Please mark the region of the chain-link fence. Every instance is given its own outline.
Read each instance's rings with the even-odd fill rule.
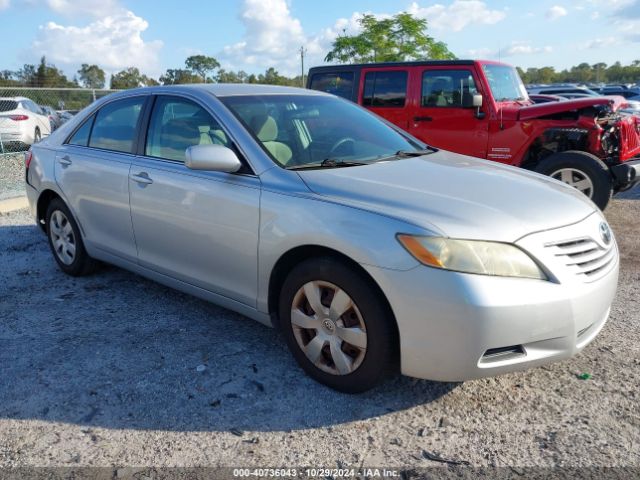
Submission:
[[[72,88],[46,88],[4,87],[0,86],[0,155],[10,153],[27,150],[29,146],[47,136],[71,118],[80,110],[100,98],[115,90]]]

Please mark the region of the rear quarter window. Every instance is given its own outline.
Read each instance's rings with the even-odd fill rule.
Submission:
[[[404,71],[378,71],[366,73],[362,104],[369,107],[402,107],[405,105],[406,97],[408,72]]]
[[[326,92],[350,100],[353,98],[353,94],[354,80],[355,76],[354,72],[329,72],[325,73],[317,73],[312,76],[310,84],[310,89]]]

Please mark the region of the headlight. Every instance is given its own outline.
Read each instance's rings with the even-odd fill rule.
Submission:
[[[422,264],[443,269],[469,273],[498,276],[529,278],[547,280],[547,276],[538,266],[530,256],[516,246],[503,243],[481,241],[459,240],[437,237],[429,237],[405,235],[398,235],[397,237],[401,244]]]

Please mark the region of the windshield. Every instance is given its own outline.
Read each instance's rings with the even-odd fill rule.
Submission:
[[[276,163],[285,168],[298,168],[315,165],[326,167],[373,162],[394,156],[401,151],[414,151],[425,147],[404,136],[372,114],[350,102],[333,97],[314,95],[293,95],[279,95],[232,96],[219,98],[245,125]]]
[[[515,68],[506,65],[484,64],[483,69],[493,95],[494,99],[499,102],[504,101],[513,101],[528,100],[528,95],[526,89]]]

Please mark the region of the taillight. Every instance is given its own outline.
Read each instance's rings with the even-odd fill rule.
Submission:
[[[24,121],[29,119],[30,118],[26,115],[9,115],[8,118],[15,121]]]
[[[25,153],[25,158],[24,156],[25,164],[25,168],[28,169],[29,169],[32,159],[33,155],[31,150],[30,150],[26,152]]]

